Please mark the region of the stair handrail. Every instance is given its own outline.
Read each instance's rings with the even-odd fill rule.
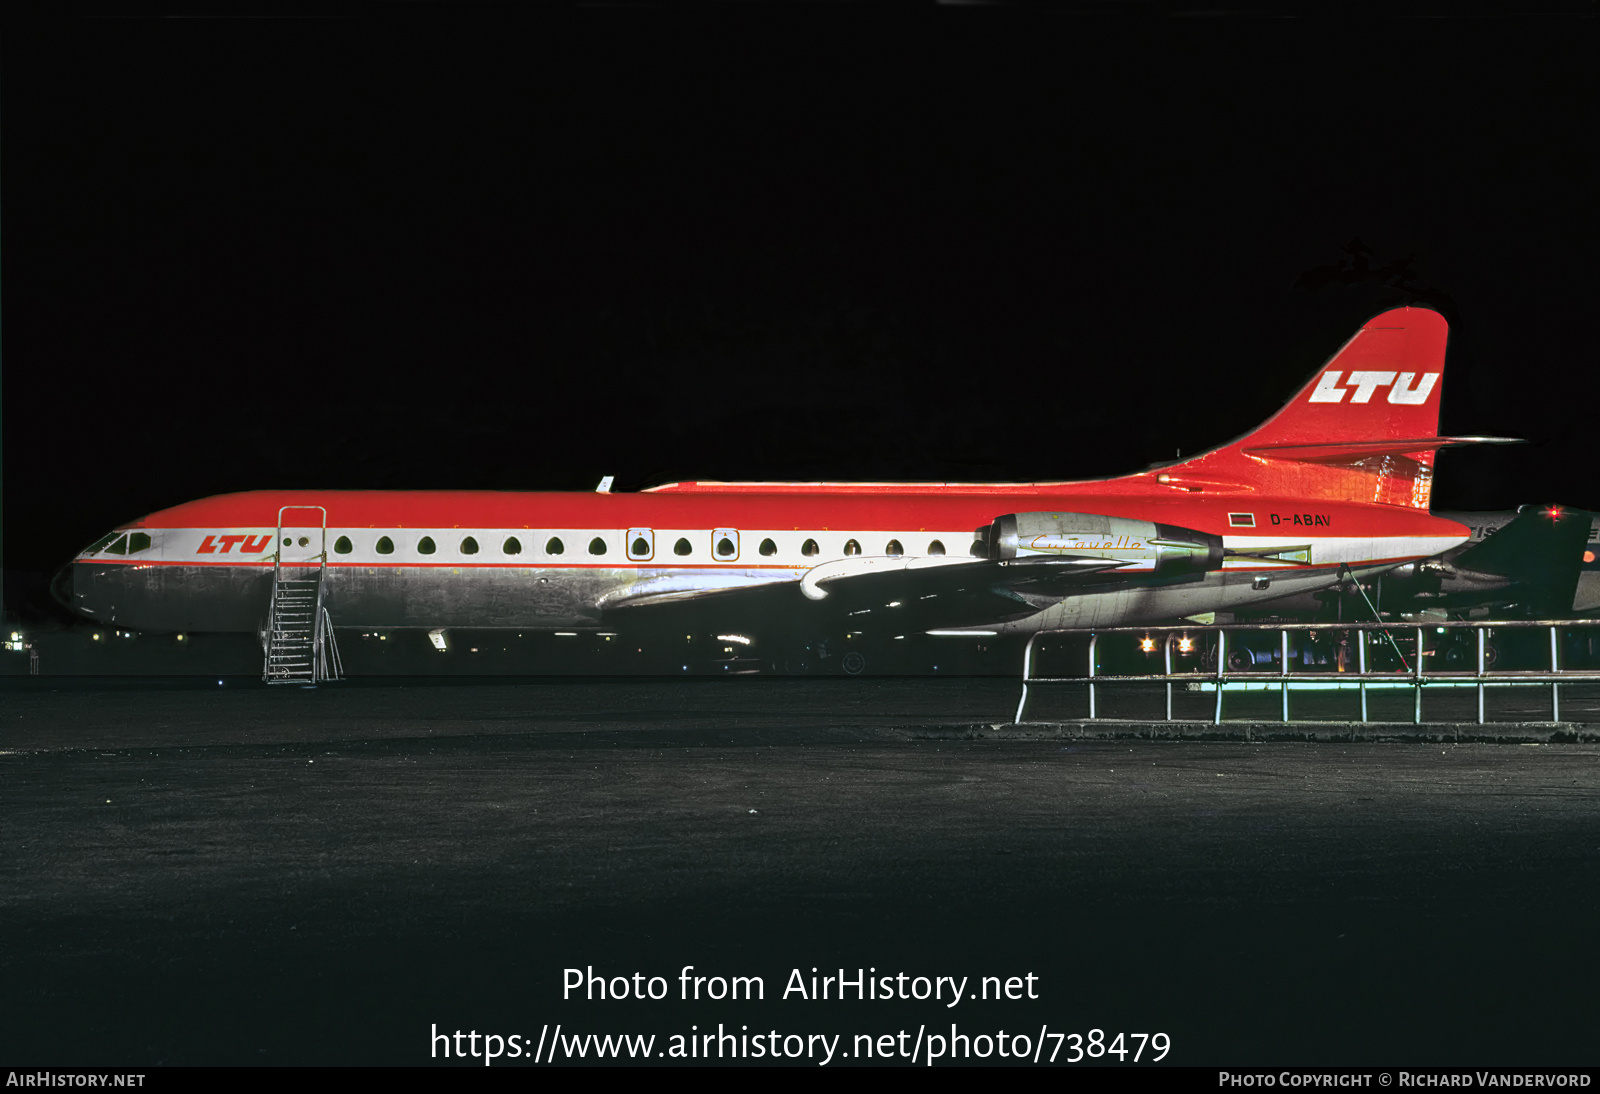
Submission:
[[[320,614],[331,667],[331,674],[325,678],[336,680],[344,678],[342,663],[338,650],[330,616],[327,609],[323,607]]]

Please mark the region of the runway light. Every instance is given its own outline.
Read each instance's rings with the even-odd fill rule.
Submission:
[[[718,641],[738,643],[747,646],[751,644],[751,638],[742,635],[732,634],[730,635],[720,635],[716,636]]]
[[[1145,635],[1141,640],[1140,645],[1140,649],[1145,653],[1153,652],[1155,645],[1154,641],[1149,635]]]
[[[1194,647],[1193,641],[1187,634],[1180,636],[1178,647],[1180,653],[1189,653],[1193,651]]]

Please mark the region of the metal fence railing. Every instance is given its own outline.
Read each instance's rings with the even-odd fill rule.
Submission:
[[[1600,683],[1600,620],[1404,623],[1271,623],[1046,630],[1031,635],[1025,647],[1021,694],[1014,722],[1027,723],[1031,689],[1043,685],[1069,685],[1086,689],[1088,721],[1103,718],[1100,701],[1106,689],[1135,684],[1165,684],[1165,720],[1173,720],[1175,684],[1215,692],[1212,722],[1224,721],[1224,695],[1231,690],[1276,687],[1281,693],[1280,720],[1291,722],[1290,695],[1298,688],[1352,687],[1359,692],[1359,722],[1369,721],[1369,690],[1411,689],[1413,722],[1423,722],[1423,691],[1429,686],[1476,687],[1476,718],[1480,725],[1486,720],[1486,688],[1516,684],[1550,686],[1550,721],[1561,721],[1561,686],[1570,683]],[[1052,675],[1037,675],[1040,642],[1069,646],[1085,644],[1075,652],[1078,671]],[[1298,717],[1303,722],[1330,720]],[[1548,644],[1537,632],[1548,631]]]

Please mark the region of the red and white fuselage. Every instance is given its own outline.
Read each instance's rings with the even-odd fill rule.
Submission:
[[[1410,307],[1373,318],[1271,421],[1235,443],[1169,467],[1094,482],[1017,484],[678,483],[633,494],[454,491],[256,491],[202,499],[144,516],[80,554],[71,566],[70,605],[97,621],[137,630],[257,631],[262,626],[276,570],[318,570],[330,619],[338,627],[596,628],[611,613],[645,606],[791,585],[796,605],[871,601],[878,594],[931,601],[955,591],[990,596],[1005,607],[985,629],[1002,631],[1151,622],[1240,607],[1313,590],[1443,552],[1467,540],[1468,528],[1428,513],[1433,451],[1460,439],[1437,437],[1446,324],[1432,311]],[[939,626],[937,605],[926,605],[923,618]]]

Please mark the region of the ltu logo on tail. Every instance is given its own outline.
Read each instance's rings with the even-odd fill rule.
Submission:
[[[1351,371],[1346,386],[1340,387],[1341,371],[1329,371],[1323,375],[1308,401],[1312,403],[1341,403],[1348,391],[1353,393],[1349,401],[1354,404],[1367,404],[1375,391],[1383,387],[1389,387],[1387,401],[1391,404],[1422,404],[1427,400],[1440,376],[1438,372],[1423,373],[1382,371]]]

